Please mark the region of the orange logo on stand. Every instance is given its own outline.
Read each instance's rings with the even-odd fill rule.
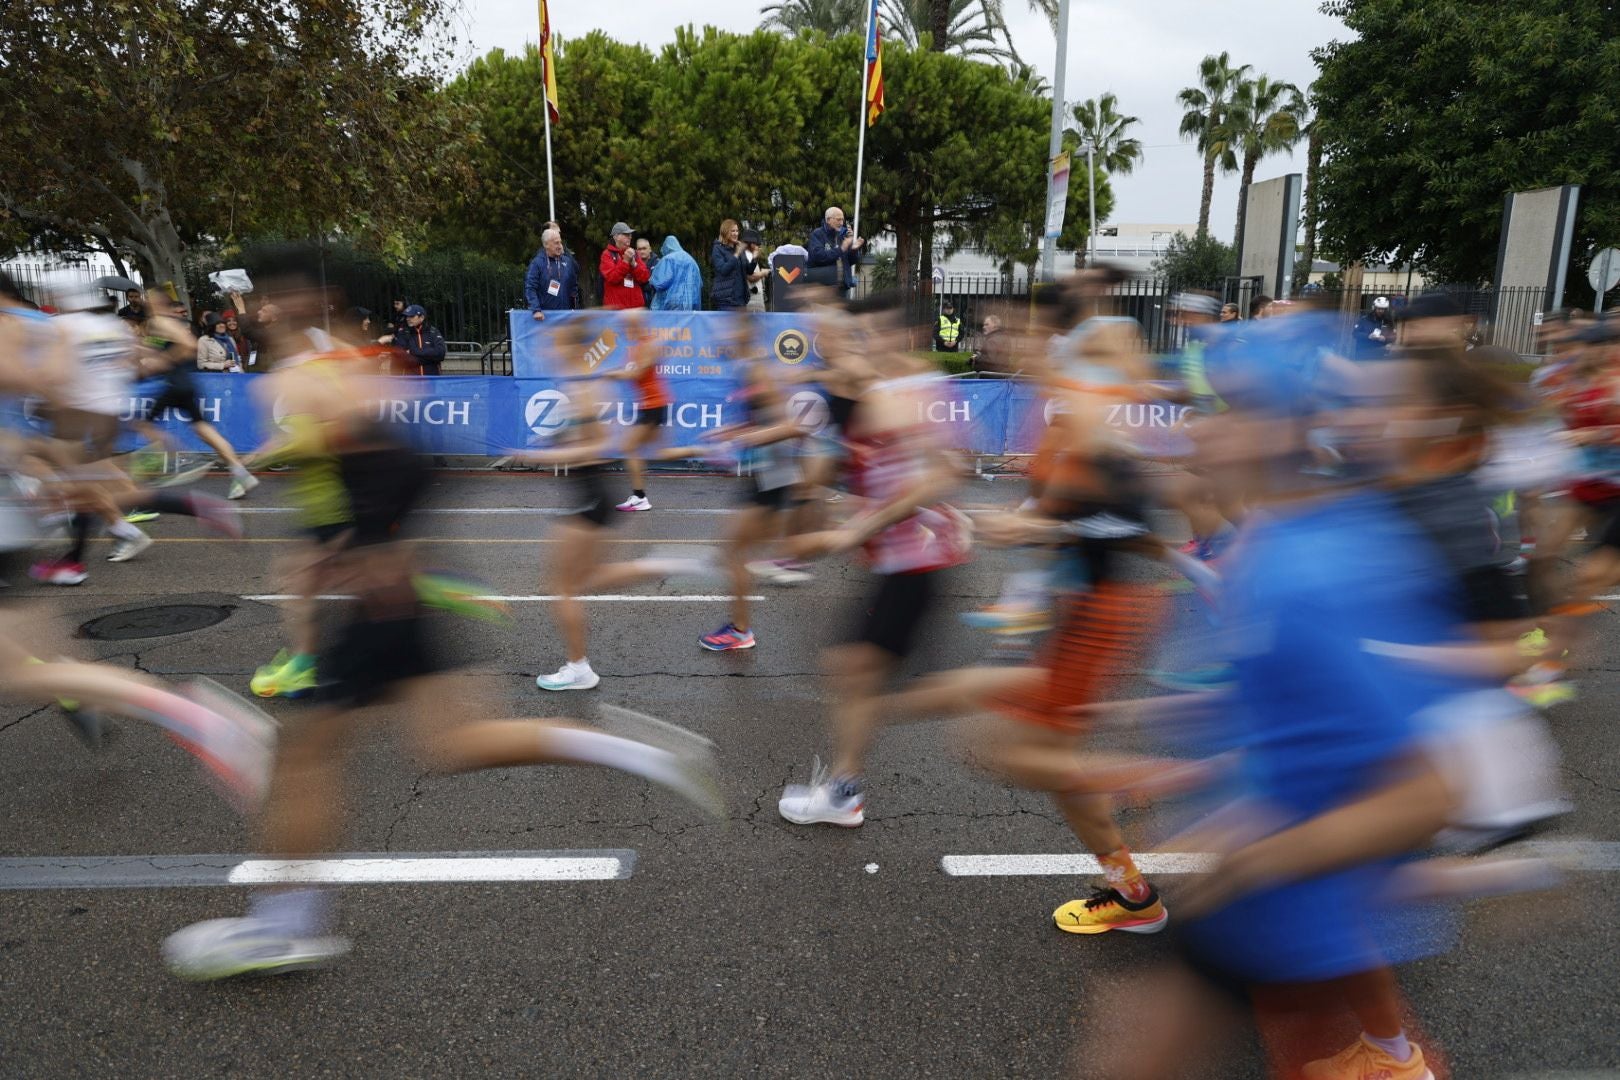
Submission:
[[[798,267],[794,267],[791,272],[785,267],[777,267],[777,273],[782,279],[789,284],[793,283],[802,272],[802,268]]]
[[[603,332],[598,338],[586,351],[584,355],[588,370],[593,370],[607,358],[616,348],[618,344],[617,335],[610,329]]]

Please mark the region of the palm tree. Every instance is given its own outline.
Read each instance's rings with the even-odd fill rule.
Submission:
[[[882,9],[886,34],[914,49],[918,47],[923,33],[932,34],[932,51],[954,53],[964,57],[1014,65],[1018,59],[1007,38],[1004,24],[986,7],[984,0],[883,0]]]
[[[1144,155],[1139,139],[1126,137],[1126,131],[1140,122],[1135,116],[1121,116],[1117,110],[1117,96],[1110,91],[1097,98],[1079,102],[1071,107],[1071,115],[1076,125],[1065,132],[1066,137],[1077,140],[1082,146],[1089,142],[1095,147],[1096,159],[1106,173],[1128,174]]]
[[[1228,51],[1206,57],[1200,63],[1198,85],[1181,90],[1176,98],[1185,110],[1180,125],[1181,136],[1193,139],[1204,158],[1203,188],[1197,234],[1206,237],[1213,192],[1215,170],[1218,163],[1223,172],[1236,172],[1238,164],[1227,122],[1232,99],[1239,84],[1247,78],[1251,65],[1232,67]]]
[[[777,0],[760,9],[765,18],[761,24],[761,29],[782,31],[796,36],[818,31],[830,37],[853,33],[864,33],[865,5],[859,0]]]
[[[1242,162],[1234,240],[1234,247],[1241,258],[1246,222],[1246,200],[1258,163],[1264,156],[1290,149],[1301,140],[1305,107],[1303,95],[1294,84],[1262,75],[1257,79],[1243,80],[1238,87],[1231,105],[1227,127]]]

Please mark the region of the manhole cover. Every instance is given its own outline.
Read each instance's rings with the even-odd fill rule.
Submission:
[[[79,629],[80,636],[98,640],[129,640],[162,637],[204,629],[224,621],[234,610],[233,606],[179,604],[130,609],[99,617],[83,624]]]

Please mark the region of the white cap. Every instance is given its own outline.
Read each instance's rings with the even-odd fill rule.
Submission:
[[[1384,296],[1378,296],[1373,300],[1372,308],[1380,310],[1390,308],[1390,302],[1388,298]]]

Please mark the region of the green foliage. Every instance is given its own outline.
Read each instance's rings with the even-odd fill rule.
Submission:
[[[1200,236],[1207,234],[1215,171],[1218,166],[1223,173],[1234,173],[1239,168],[1234,135],[1229,120],[1233,100],[1251,70],[1251,65],[1232,66],[1229,52],[1204,57],[1200,64],[1198,83],[1177,93],[1177,100],[1184,110],[1179,129],[1182,137],[1192,139],[1203,158],[1203,186],[1197,232]]]
[[[759,28],[797,35],[815,32],[831,37],[854,33],[863,35],[866,9],[861,0],[776,0],[762,7],[761,13],[766,16]]]
[[[1088,99],[1071,106],[1071,117],[1075,125],[1065,131],[1065,136],[1079,146],[1089,142],[1095,145],[1097,165],[1105,173],[1129,174],[1143,158],[1143,148],[1139,139],[1127,136],[1127,131],[1139,123],[1138,117],[1119,114],[1117,96],[1111,90],[1095,99]]]
[[[804,242],[830,204],[850,210],[862,79],[862,41],[858,36],[797,38],[761,31],[744,35],[687,29],[657,55],[595,34],[562,43],[557,60],[562,119],[552,130],[560,225],[588,274],[614,221],[622,219],[657,238],[669,232],[702,258],[724,217],[734,217],[765,232],[768,245]],[[1043,213],[1048,103],[995,66],[887,41],[884,58],[888,110],[868,132],[861,232],[873,236],[892,231],[901,241],[897,272],[910,278],[924,237],[943,230],[947,242],[988,242],[998,251],[1023,251]],[[516,56],[495,51],[475,62],[449,88],[450,97],[474,117],[480,138],[472,159],[482,184],[433,224],[438,240],[514,261],[532,256],[546,215],[545,157],[538,60],[532,51]],[[1077,219],[1084,220],[1083,183],[1078,194]]]
[[[437,91],[434,28],[445,18],[449,0],[416,0],[381,17],[357,0],[246,0],[230,6],[175,0],[58,0],[0,5],[0,81],[10,129],[0,144],[0,209],[9,241],[131,253],[150,280],[182,282],[186,244],[270,231],[300,234],[336,229],[378,247],[402,253],[426,209],[438,199],[440,179],[457,174],[461,125]]]
[[[1178,232],[1171,240],[1164,255],[1153,262],[1152,273],[1165,279],[1168,289],[1175,291],[1186,289],[1218,289],[1226,277],[1231,274],[1236,261],[1236,253],[1233,247],[1203,233],[1190,237]]]
[[[1016,65],[1018,58],[997,4],[987,4],[982,0],[882,0],[885,41],[897,40],[914,49],[930,46],[936,51]],[[946,27],[943,40],[935,28],[940,26]]]
[[[1412,263],[1429,276],[1460,282],[1487,280],[1494,271],[1504,196],[1510,192],[1568,183],[1581,183],[1575,266],[1584,265],[1584,252],[1620,241],[1620,106],[1620,6],[1562,0],[1519,0],[1513,4],[1459,3],[1454,0],[1343,0],[1332,5],[1354,36],[1316,51],[1320,75],[1313,88],[1323,123],[1319,208],[1322,248],[1342,261],[1381,259]],[[1581,275],[1570,273],[1572,303],[1590,294]]]

